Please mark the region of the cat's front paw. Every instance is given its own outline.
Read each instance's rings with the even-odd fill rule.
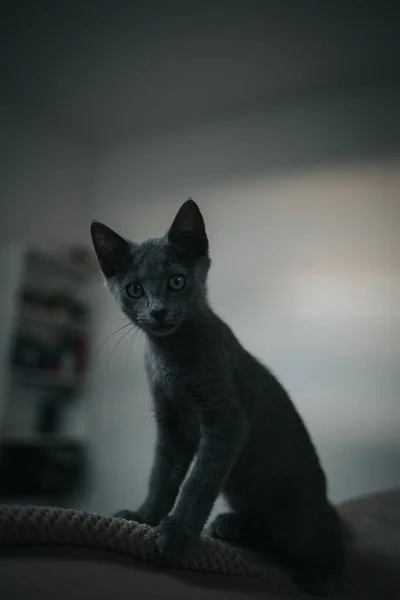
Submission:
[[[240,541],[242,534],[241,522],[239,516],[234,513],[220,513],[211,523],[209,529],[209,535],[212,537],[230,542]]]
[[[134,521],[138,523],[143,523],[145,522],[143,518],[139,513],[135,511],[125,510],[121,510],[113,515],[113,517],[118,518],[124,519],[130,521]]]
[[[159,551],[163,557],[172,563],[179,563],[194,547],[198,538],[199,537],[189,531],[178,521],[171,517],[165,517],[160,523],[157,528],[157,532],[156,543]]]

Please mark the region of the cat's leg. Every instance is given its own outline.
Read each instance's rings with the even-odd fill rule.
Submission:
[[[240,547],[259,553],[273,555],[276,551],[276,547],[269,533],[262,523],[253,519],[245,517],[235,512],[220,513],[210,524],[208,532],[210,536],[233,544]]]
[[[245,529],[245,525],[241,517],[236,512],[227,512],[217,515],[216,517],[211,523],[209,527],[209,535],[215,538],[231,542],[240,542],[244,537]]]
[[[294,581],[302,590],[311,594],[326,595],[331,592],[344,566],[344,548],[342,527],[334,509],[329,505],[317,508],[305,502],[295,507],[290,517],[285,520],[282,528],[274,526],[274,536],[277,543],[287,556]]]
[[[201,417],[205,420],[201,425],[203,436],[199,445],[197,457],[192,470],[182,489],[180,496],[171,515],[162,520],[158,528],[157,546],[162,554],[171,561],[177,562],[190,550],[200,534],[233,464],[242,447],[248,431],[245,417],[238,408],[237,418],[232,417],[233,410],[231,409],[231,421],[221,418],[216,419],[212,412],[208,411]]]
[[[138,511],[132,511],[127,509],[116,512],[113,516],[116,518],[121,518],[130,521],[134,521],[139,523],[143,523],[144,522],[141,515],[140,515]]]
[[[157,441],[154,460],[149,482],[147,495],[141,506],[135,511],[124,510],[117,513],[114,516],[147,524],[153,526],[157,525],[171,510],[179,493],[179,489],[192,461],[195,449],[194,444],[190,443],[176,422],[174,427],[169,427],[170,420],[165,411],[158,414],[157,425]]]

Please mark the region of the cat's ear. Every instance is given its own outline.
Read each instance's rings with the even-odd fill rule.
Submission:
[[[116,274],[120,269],[124,261],[129,255],[131,248],[127,241],[107,226],[97,221],[92,221],[90,229],[93,245],[102,271],[106,277],[110,277]]]
[[[178,212],[168,233],[168,238],[171,243],[178,244],[183,244],[199,258],[208,254],[208,240],[203,217],[197,204],[192,199],[188,199],[181,207]]]

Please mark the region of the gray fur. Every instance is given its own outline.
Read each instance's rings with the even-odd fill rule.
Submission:
[[[294,566],[297,582],[313,592],[316,577],[339,573],[343,560],[341,529],[335,513],[328,501],[325,476],[306,428],[286,392],[274,375],[243,348],[231,330],[211,309],[207,300],[207,278],[210,262],[204,222],[196,204],[190,199],[181,208],[170,230],[164,237],[135,244],[124,240],[102,224],[92,223],[92,238],[108,287],[126,315],[148,335],[146,367],[152,392],[157,428],[157,442],[147,497],[135,512],[124,511],[119,515],[158,527],[158,549],[169,561],[178,561],[190,550],[203,529],[218,495],[222,492],[232,512],[217,517],[211,525],[212,535],[273,552]],[[168,289],[167,282],[172,275],[185,275],[186,287],[178,292]],[[145,291],[140,299],[134,300],[125,292],[128,283],[140,283]],[[151,310],[166,309],[164,320],[160,323],[152,316]],[[186,476],[193,460],[193,469]]]

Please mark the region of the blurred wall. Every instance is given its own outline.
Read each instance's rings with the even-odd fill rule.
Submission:
[[[0,152],[1,210],[0,231],[3,244],[10,240],[22,240],[45,247],[54,245],[80,243],[87,238],[87,207],[93,179],[94,153],[82,140],[72,137],[66,128],[59,125],[56,119],[47,120],[38,117],[29,105],[16,105],[0,101]]]
[[[88,235],[89,209],[94,178],[95,151],[80,138],[72,136],[68,130],[53,117],[45,118],[42,111],[38,114],[29,103],[12,103],[0,99],[0,206],[1,210],[0,227],[0,245],[1,249],[0,266],[2,275],[9,285],[0,298],[0,328],[3,334],[0,344],[0,355],[4,357],[9,340],[5,333],[15,324],[9,320],[15,298],[10,292],[13,288],[12,281],[16,286],[20,275],[10,263],[10,255],[15,261],[15,254],[9,254],[6,249],[9,242],[21,242],[56,251],[74,244],[89,244]],[[84,426],[85,415],[76,402],[66,414],[71,423],[70,429],[80,431]],[[0,371],[7,366],[5,362],[1,360]],[[0,414],[4,399],[0,393]],[[4,380],[0,372],[0,388]]]
[[[200,204],[207,222],[213,261],[210,282],[211,301],[216,311],[229,322],[245,346],[273,369],[288,388],[311,431],[328,474],[332,499],[337,500],[400,483],[399,324],[400,191],[399,88],[325,98],[318,98],[224,122],[216,122],[172,134],[167,133],[107,149],[99,160],[92,217],[103,221],[122,234],[135,240],[164,234],[180,204],[191,194]],[[105,289],[95,293],[98,321],[91,414],[94,469],[91,509],[107,512],[137,505],[144,496],[153,452],[154,434],[149,393],[143,369],[144,337],[121,339],[126,329],[104,341],[125,322]]]

